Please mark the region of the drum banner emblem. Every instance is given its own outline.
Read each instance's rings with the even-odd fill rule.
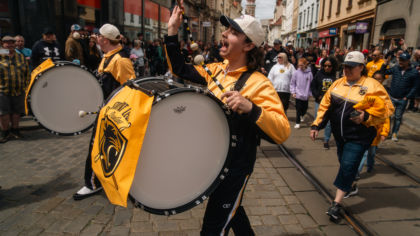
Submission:
[[[144,137],[145,136],[153,100],[153,98],[138,90],[125,86],[101,109],[96,126],[94,142],[91,154],[92,160],[92,167],[95,173],[102,185],[110,202],[114,204],[126,207],[128,194],[136,171],[137,162],[139,158]]]

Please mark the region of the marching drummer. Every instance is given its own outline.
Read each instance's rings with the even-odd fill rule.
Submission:
[[[128,80],[135,78],[135,74],[133,66],[128,54],[125,51],[120,43],[120,38],[121,36],[118,28],[110,24],[104,24],[99,30],[99,35],[92,35],[96,40],[101,49],[105,54],[99,66],[98,70],[100,77],[101,84],[105,99],[117,88]],[[73,195],[74,200],[81,200],[94,194],[102,190],[101,184],[94,174],[91,163],[90,150],[86,161],[84,180],[85,178],[85,186],[80,189],[77,193]]]
[[[263,51],[261,47],[264,41],[264,32],[259,22],[252,16],[244,15],[234,20],[222,15],[219,21],[227,28],[222,34],[222,46],[220,50],[220,54],[226,62],[209,64],[205,67],[186,64],[180,51],[177,32],[183,20],[183,8],[182,4],[175,7],[168,23],[168,34],[165,38],[165,46],[167,54],[169,67],[174,74],[184,79],[204,85],[220,99],[226,103],[234,113],[232,124],[233,133],[237,138],[237,149],[231,154],[232,161],[229,167],[229,174],[211,195],[205,212],[201,235],[226,235],[231,227],[236,235],[254,235],[249,220],[241,203],[242,196],[249,177],[252,172],[256,159],[256,148],[259,143],[259,137],[263,137],[277,143],[282,143],[287,139],[290,133],[289,123],[277,94],[270,81],[262,74],[257,72],[263,59]],[[216,76],[212,79],[206,69]]]

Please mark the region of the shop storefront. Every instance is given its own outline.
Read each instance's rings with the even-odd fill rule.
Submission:
[[[307,31],[309,32],[301,33],[297,34],[297,45],[298,47],[307,48],[312,46],[314,42],[317,42],[318,36],[318,32],[316,31]]]
[[[325,49],[329,50],[339,46],[339,41],[338,28],[328,28],[330,29],[323,30],[319,32],[318,33],[318,45],[321,49]]]
[[[350,24],[348,24],[347,28],[345,31],[345,41],[344,46],[347,48],[352,48],[355,50],[361,51],[361,50],[370,48],[369,47],[370,36],[371,26],[371,21],[366,21],[362,22],[358,22]]]
[[[399,43],[401,39],[405,38],[406,28],[406,23],[404,19],[395,19],[397,20],[393,20],[385,22],[382,26],[380,33],[379,44],[384,48],[389,48],[390,44],[391,44],[391,40],[394,40],[397,44]]]

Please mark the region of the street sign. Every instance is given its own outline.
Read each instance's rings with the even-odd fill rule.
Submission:
[[[205,21],[203,21],[202,24],[203,27],[211,27],[211,22]]]

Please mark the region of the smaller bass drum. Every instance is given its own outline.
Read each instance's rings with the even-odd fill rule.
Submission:
[[[30,111],[34,116],[36,121],[42,126],[53,134],[62,135],[77,135],[91,128],[97,116],[87,116],[79,117],[80,111],[91,112],[97,112],[102,105],[104,100],[101,87],[96,77],[85,68],[69,62],[62,61],[56,62],[52,65],[47,65],[45,70],[37,71],[38,68],[34,70],[35,75],[32,75],[32,80],[27,92],[27,102],[26,106],[30,107]],[[44,63],[54,63],[49,60]]]

